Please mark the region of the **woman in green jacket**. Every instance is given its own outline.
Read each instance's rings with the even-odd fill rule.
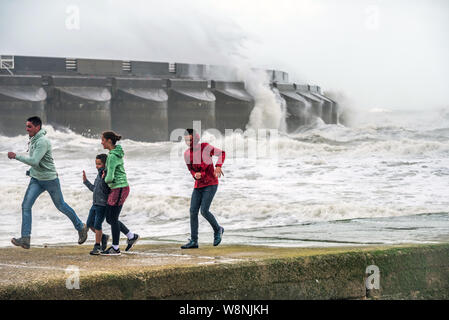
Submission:
[[[117,141],[121,140],[121,136],[111,131],[102,133],[102,144],[105,149],[110,150],[106,162],[106,174],[103,174],[105,182],[107,183],[111,191],[108,197],[106,212],[106,221],[111,225],[112,239],[112,246],[101,253],[101,255],[115,256],[120,254],[119,243],[120,231],[128,237],[126,251],[130,250],[132,246],[136,243],[139,238],[139,235],[132,233],[123,223],[119,221],[119,216],[123,205],[128,195],[130,190],[124,168],[124,152],[121,146],[116,144]]]

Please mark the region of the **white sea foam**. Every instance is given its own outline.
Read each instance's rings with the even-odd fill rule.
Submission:
[[[395,113],[390,113],[390,123],[363,123],[351,128],[340,125],[327,125],[321,122],[305,127],[290,135],[281,133],[268,139],[259,140],[255,137],[237,133],[227,136],[215,136],[205,133],[202,139],[228,152],[223,169],[225,173],[211,208],[218,220],[228,230],[239,230],[247,228],[294,225],[299,223],[361,218],[396,217],[427,212],[444,212],[449,205],[447,196],[449,171],[449,120],[436,113],[434,122],[431,115],[419,116],[416,124],[400,115],[397,126],[394,121]],[[193,181],[182,160],[183,142],[144,143],[124,139],[121,143],[125,151],[125,165],[131,188],[131,192],[120,217],[131,229],[145,236],[162,237],[175,234],[189,236],[189,207]],[[93,182],[96,172],[94,165],[95,154],[104,152],[99,139],[87,138],[68,131],[60,131],[47,126],[48,136],[53,145],[55,160],[66,202],[74,208],[82,220],[86,220],[93,194],[82,184],[81,172],[85,169],[89,179]],[[0,245],[7,245],[10,237],[20,235],[21,204],[29,178],[25,176],[26,165],[6,158],[7,151],[26,152],[28,139],[26,135],[15,137],[0,136],[0,164],[4,178],[0,180],[0,213],[2,220],[0,227]],[[33,238],[36,242],[76,242],[76,234],[69,220],[54,207],[48,194],[43,194],[33,206]],[[276,154],[262,154],[254,159],[248,159],[246,151],[251,144],[258,144],[261,149],[276,150]],[[200,217],[200,232],[211,232],[209,225]],[[175,157],[169,158],[175,148],[178,152]],[[419,125],[419,118],[427,121]]]

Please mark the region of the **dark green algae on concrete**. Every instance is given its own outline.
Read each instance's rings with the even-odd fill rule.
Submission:
[[[273,247],[224,245],[219,247],[205,246],[199,249],[185,251],[173,244],[161,245],[137,245],[132,253],[116,257],[88,256],[89,246],[33,248],[29,250],[17,248],[0,248],[0,299],[368,299],[449,299],[449,244],[326,248],[279,248]],[[366,290],[366,270],[369,265],[378,266],[380,274],[380,289]],[[67,289],[66,285],[71,273],[66,271],[68,266],[79,268],[79,289]]]

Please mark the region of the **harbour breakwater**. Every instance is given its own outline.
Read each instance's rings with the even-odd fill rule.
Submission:
[[[131,253],[113,259],[89,256],[87,246],[66,246],[33,248],[28,251],[16,248],[0,248],[1,266],[0,299],[203,299],[234,299],[238,300],[257,299],[447,299],[449,295],[449,275],[448,244],[428,245],[411,245],[372,247],[320,248],[286,248],[251,246],[204,246],[196,251],[180,252],[178,246],[171,244],[137,245]]]
[[[123,133],[131,140],[154,142],[168,140],[173,129],[191,127],[193,121],[200,121],[203,130],[214,128],[224,133],[225,129],[238,129],[245,130],[253,110],[257,106],[258,98],[248,92],[245,81],[239,79],[235,68],[209,65],[157,62],[12,56],[2,55],[0,59],[0,134],[8,136],[23,134],[24,119],[33,115],[40,116],[46,123],[70,129],[77,133],[89,136],[96,136],[103,131],[110,129]],[[264,77],[260,81],[280,99],[285,109],[286,131],[292,132],[318,118],[329,124],[338,123],[339,111],[338,103],[322,94],[320,87],[304,84],[290,83],[286,71],[251,69]]]

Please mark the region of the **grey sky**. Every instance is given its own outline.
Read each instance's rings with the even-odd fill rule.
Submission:
[[[343,91],[362,108],[386,108],[419,109],[449,106],[449,1],[443,0],[274,0],[219,0],[123,1],[102,0],[92,1],[71,0],[42,1],[0,0],[0,53],[4,54],[146,60],[200,63],[248,63],[256,67],[276,68],[289,72],[291,80],[318,84],[327,89]],[[79,29],[70,29],[65,26],[73,13],[73,6],[79,10]]]

